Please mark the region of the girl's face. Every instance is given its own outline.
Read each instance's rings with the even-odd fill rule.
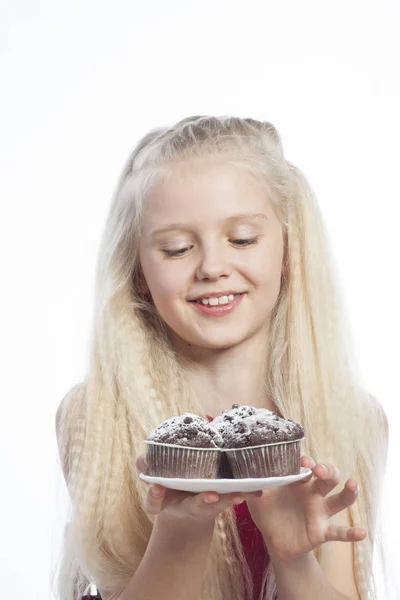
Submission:
[[[283,241],[280,223],[260,182],[243,170],[233,168],[215,159],[197,159],[177,164],[170,179],[155,186],[145,204],[142,222],[142,234],[139,247],[139,257],[145,279],[158,313],[177,337],[195,346],[213,349],[229,348],[255,336],[266,336],[269,318],[279,294],[283,259]]]

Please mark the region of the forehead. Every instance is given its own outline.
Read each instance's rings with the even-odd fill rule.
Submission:
[[[178,221],[192,225],[208,225],[228,219],[232,214],[253,213],[263,213],[270,219],[277,219],[267,191],[259,179],[244,169],[227,164],[226,161],[207,158],[198,158],[184,161],[172,166],[169,176],[155,184],[146,198],[142,218],[142,230],[144,234],[155,227],[167,225]]]

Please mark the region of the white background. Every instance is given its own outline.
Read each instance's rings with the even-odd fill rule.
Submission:
[[[3,598],[50,599],[49,574],[57,552],[62,522],[63,487],[56,450],[54,419],[57,406],[66,391],[84,375],[91,312],[95,257],[112,192],[122,165],[136,140],[154,126],[169,124],[193,114],[232,114],[272,121],[281,133],[287,157],[303,170],[317,194],[326,219],[341,274],[361,372],[370,391],[380,399],[389,417],[392,433],[386,482],[383,497],[393,566],[400,529],[396,501],[399,491],[396,463],[400,447],[396,427],[399,414],[399,200],[398,175],[400,127],[399,42],[399,3],[387,0],[287,1],[146,1],[3,1],[0,8],[0,91],[1,212],[0,216],[2,385],[1,416],[0,578]]]

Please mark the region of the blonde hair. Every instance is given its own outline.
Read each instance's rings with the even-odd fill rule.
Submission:
[[[364,390],[352,350],[351,336],[323,218],[312,190],[303,173],[285,158],[280,136],[273,124],[246,118],[194,116],[183,120],[172,127],[155,129],[143,137],[135,147],[120,176],[102,237],[98,259],[93,320],[86,376],[66,397],[59,412],[58,441],[71,501],[71,516],[65,528],[61,562],[58,575],[59,600],[79,600],[92,580],[98,585],[104,600],[116,597],[125,589],[142,559],[151,534],[154,519],[142,509],[146,487],[136,474],[135,459],[146,450],[142,441],[162,420],[185,411],[203,414],[203,408],[191,394],[184,371],[177,361],[165,324],[157,316],[150,298],[142,293],[140,265],[138,259],[141,213],[147,194],[156,181],[169,176],[175,162],[204,156],[217,157],[260,178],[280,218],[284,239],[284,272],[279,296],[271,316],[266,390],[283,416],[301,423],[307,432],[301,453],[338,465],[343,481],[353,476],[361,486],[358,500],[350,509],[352,523],[367,529],[367,538],[355,544],[355,577],[361,600],[377,599],[372,567],[372,551],[376,544],[381,551],[378,514],[379,500],[385,466],[388,436],[386,417],[379,403]],[[251,596],[251,577],[240,542],[232,508],[218,516],[201,591],[201,600],[243,600],[246,592]],[[263,600],[272,600],[276,591],[273,571],[270,564],[264,573]],[[329,542],[315,550],[320,565],[329,553]]]

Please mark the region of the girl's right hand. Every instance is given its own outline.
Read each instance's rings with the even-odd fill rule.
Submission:
[[[157,484],[151,484],[146,498],[144,504],[144,508],[150,515],[158,515],[162,513],[168,515],[174,519],[193,520],[200,522],[213,522],[219,513],[236,504],[239,504],[248,499],[262,496],[262,491],[242,493],[238,492],[234,493],[221,494],[211,491],[203,492],[198,494],[170,489]],[[139,473],[146,473],[148,466],[145,457],[147,455],[143,454],[136,460],[136,467]]]

